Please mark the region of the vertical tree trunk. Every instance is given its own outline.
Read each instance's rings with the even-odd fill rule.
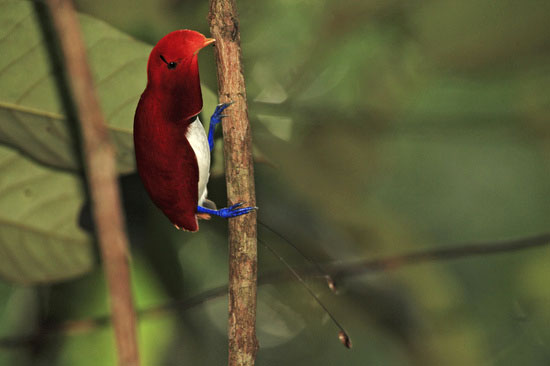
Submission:
[[[237,11],[234,0],[211,0],[209,17],[211,34],[216,39],[215,50],[217,64],[219,96],[221,102],[235,102],[226,111],[227,116],[223,121],[225,168],[227,191],[229,204],[244,202],[246,206],[255,206],[255,191],[253,169],[251,133],[247,110],[246,93],[241,61],[240,35]],[[254,365],[258,344],[255,333],[257,278],[257,242],[256,211],[229,220],[229,327],[228,331],[229,341],[229,366],[247,366]]]
[[[79,119],[83,158],[92,205],[95,226],[109,289],[112,321],[114,328],[120,366],[139,366],[139,359],[136,332],[136,319],[132,301],[130,281],[128,244],[125,231],[116,173],[114,149],[110,142],[94,87],[76,14],[70,0],[46,0],[53,23],[53,27],[60,44],[71,95],[69,97],[76,108]]]

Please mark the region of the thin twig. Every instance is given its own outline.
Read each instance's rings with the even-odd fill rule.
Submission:
[[[443,249],[433,249],[372,260],[365,260],[353,263],[344,263],[326,266],[342,278],[357,275],[395,270],[410,265],[448,260],[452,260],[486,255],[501,254],[537,248],[550,245],[550,233],[541,235],[502,242],[471,244],[462,245]],[[74,334],[87,332],[109,324],[108,317],[98,317],[94,318],[67,322],[50,324],[33,335],[26,335],[0,338],[0,348],[25,347],[30,345],[39,338],[61,333],[66,334]],[[175,309],[182,310],[187,310],[211,300],[221,297],[227,293],[227,286],[221,286],[209,290],[191,298],[145,309],[139,311],[140,317],[159,315],[167,313]],[[279,282],[293,279],[293,277],[279,272],[259,276],[259,283],[262,284]],[[302,275],[313,274],[316,269],[295,270]]]
[[[70,89],[80,124],[83,157],[89,190],[91,197],[95,227],[108,283],[112,316],[120,366],[139,366],[139,359],[136,332],[136,319],[132,301],[129,265],[128,241],[126,236],[117,180],[114,149],[109,140],[108,134],[95,91],[77,18],[72,2],[68,0],[46,0],[52,18],[56,36],[59,41]]]
[[[511,240],[480,243],[463,244],[446,248],[439,248],[392,256],[379,259],[360,261],[330,266],[329,272],[333,274],[334,278],[340,278],[363,274],[378,271],[395,270],[404,266],[429,262],[460,259],[459,258],[511,252],[549,245],[550,243],[550,233],[546,233],[541,235]]]
[[[246,93],[241,61],[240,35],[237,10],[234,0],[211,0],[209,18],[211,35],[216,39],[215,50],[217,66],[219,97],[221,102],[235,102],[227,111],[228,116],[223,122],[225,170],[227,193],[229,204],[243,202],[248,206],[255,206],[255,192],[252,157],[252,147],[250,126],[248,118]],[[252,212],[229,220],[229,317],[228,326],[229,348],[228,365],[233,366],[254,366],[258,345],[255,331],[257,283],[257,236],[256,213]]]

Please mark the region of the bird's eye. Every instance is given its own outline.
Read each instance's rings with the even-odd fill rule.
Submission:
[[[161,60],[167,65],[168,69],[173,69],[179,64],[176,62],[169,62],[162,56],[164,55],[160,55]]]

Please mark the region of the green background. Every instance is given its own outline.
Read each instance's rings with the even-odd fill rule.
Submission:
[[[266,2],[238,0],[244,69],[254,141],[259,216],[320,263],[341,263],[463,243],[509,239],[547,232],[550,214],[550,2],[540,0],[388,1],[286,0]],[[38,54],[32,41],[40,33],[30,7],[21,1],[1,1],[0,28],[0,90],[0,265],[0,365],[115,365],[113,330],[102,321],[108,312],[105,285],[89,235],[90,221],[85,209],[79,212],[86,200],[78,186],[77,161],[53,82],[41,82],[38,72],[51,70],[44,52]],[[546,248],[500,255],[424,264],[344,278],[339,284],[339,295],[331,294],[320,278],[308,277],[307,281],[348,331],[355,347],[348,351],[337,340],[337,330],[297,281],[286,281],[286,269],[266,248],[259,247],[259,273],[280,271],[282,280],[260,286],[258,300],[259,365],[547,365],[550,361],[550,327],[549,256]],[[133,171],[131,132],[133,111],[145,83],[145,61],[153,44],[171,30],[189,28],[208,34],[207,1],[77,0],[87,45],[102,104],[116,146],[132,250],[133,284],[137,306],[141,311],[139,333],[143,365],[224,365],[227,357],[226,323],[227,297],[208,295],[227,281],[226,223],[221,218],[202,223],[199,234],[177,232],[149,201]],[[201,79],[206,88],[204,122],[215,106],[216,75],[212,48],[200,53]],[[221,142],[217,140],[209,196],[220,206],[225,203]],[[278,238],[259,227],[260,236],[296,267],[309,264]],[[55,324],[95,318],[90,328],[58,330]],[[26,258],[49,263],[60,255],[67,254],[62,266],[29,265]],[[34,193],[56,198],[54,207],[35,204]],[[46,111],[36,121],[11,105]],[[27,11],[27,33],[10,33]],[[22,259],[24,269],[13,267],[8,252]],[[12,231],[3,223],[15,218],[19,232]],[[36,85],[24,86],[36,74]],[[197,303],[174,301],[199,298]],[[51,285],[50,280],[72,277]]]

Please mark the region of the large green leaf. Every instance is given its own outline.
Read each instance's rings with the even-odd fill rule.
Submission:
[[[18,148],[39,161],[53,166],[71,169],[77,168],[79,161],[74,148],[75,144],[68,128],[62,104],[58,95],[53,72],[49,62],[47,50],[30,1],[20,1],[0,0],[0,86],[0,141]],[[132,134],[133,117],[140,95],[146,85],[146,65],[151,46],[133,39],[103,22],[85,15],[79,15],[88,57],[103,112],[113,141],[116,146],[118,169],[122,174],[135,170]],[[216,98],[211,91],[203,87],[204,92],[205,110],[211,114],[216,103]]]
[[[55,79],[41,31],[38,25],[31,2],[0,0],[0,108],[0,275],[19,283],[48,282],[70,278],[88,271],[93,264],[90,237],[78,228],[77,218],[84,199],[81,177],[49,166],[73,170],[78,168],[79,160],[75,150],[75,144],[58,93]],[[135,170],[132,135],[133,113],[146,82],[146,61],[151,47],[127,36],[102,22],[87,16],[79,15],[91,68],[111,137],[116,147],[118,168],[121,174]],[[206,110],[213,110],[216,103],[216,96],[205,87],[204,99]]]
[[[78,166],[78,158],[74,151],[74,142],[68,129],[61,102],[58,96],[53,72],[49,62],[47,50],[30,1],[0,1],[0,86],[0,141],[16,147],[41,162],[58,167],[74,169]],[[112,139],[116,146],[119,172],[128,172],[134,169],[132,132],[133,116],[140,95],[145,86],[147,57],[151,47],[132,38],[93,18],[81,15],[80,20],[88,56],[104,114],[106,118]]]
[[[81,180],[74,174],[50,169],[36,163],[14,150],[0,145],[0,275],[13,281],[26,284],[42,282],[48,282],[70,278],[86,272],[92,267],[94,260],[91,237],[78,227],[78,216],[84,197]]]

